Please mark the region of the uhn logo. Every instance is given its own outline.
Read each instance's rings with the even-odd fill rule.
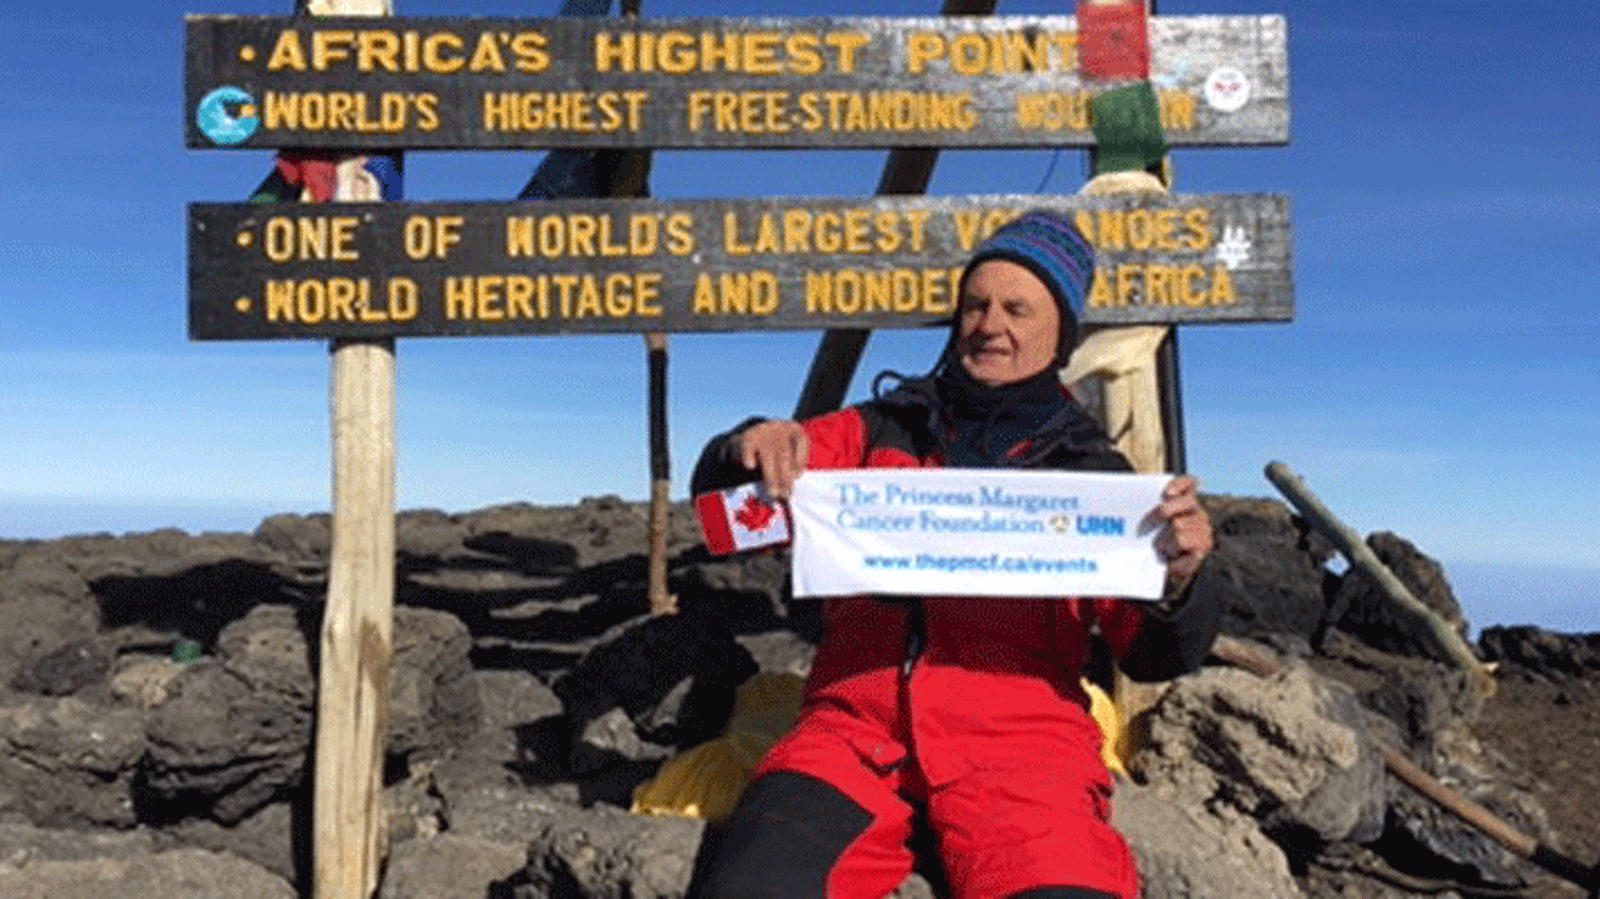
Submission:
[[[1094,536],[1122,536],[1125,532],[1125,521],[1122,517],[1102,516],[1085,516],[1081,515],[1076,517],[1076,530],[1078,534]]]

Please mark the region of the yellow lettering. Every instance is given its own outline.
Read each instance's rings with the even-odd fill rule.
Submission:
[[[299,322],[309,324],[318,324],[327,317],[327,295],[326,286],[319,280],[307,280],[299,283],[295,290],[296,312]]]
[[[355,321],[357,317],[354,305],[359,292],[356,282],[351,279],[336,277],[328,280],[326,291],[328,310],[328,321]]]
[[[1126,227],[1127,239],[1130,246],[1137,250],[1148,250],[1155,244],[1155,226],[1154,217],[1149,209],[1135,209],[1127,212]]]
[[[692,253],[696,246],[693,230],[693,217],[687,213],[674,213],[667,218],[666,227],[667,239],[667,250],[671,255],[682,256]]]
[[[266,321],[273,322],[281,320],[294,321],[294,282],[290,280],[267,280],[266,285]]]
[[[298,33],[292,30],[286,30],[280,33],[270,56],[266,67],[269,72],[290,69],[296,71],[305,71],[307,67],[304,51]]]
[[[449,320],[472,319],[474,306],[471,278],[459,277],[445,277],[444,286],[445,317]]]
[[[751,251],[751,246],[738,242],[737,232],[738,228],[737,213],[731,211],[724,214],[724,248],[726,253],[731,256],[740,256],[749,255]]]
[[[496,34],[486,32],[480,34],[477,45],[468,64],[469,71],[474,72],[490,71],[505,72],[507,67],[500,50]],[[509,36],[502,33],[502,37],[509,43]]]
[[[697,275],[691,310],[694,314],[716,314],[716,296],[712,286],[712,282],[709,275],[703,272]]]
[[[549,65],[550,59],[546,49],[548,41],[544,34],[536,32],[519,32],[512,38],[511,49],[517,60],[515,66],[518,71],[524,73],[536,73],[544,71]]]
[[[572,254],[592,257],[597,255],[594,239],[598,229],[596,220],[592,216],[581,214],[573,214],[569,220],[568,233]]]
[[[907,36],[905,54],[907,71],[912,74],[920,74],[925,71],[928,63],[941,58],[944,53],[944,40],[940,34],[929,32],[913,32]]]
[[[580,285],[580,294],[574,317],[580,318],[589,315],[597,317],[603,314],[600,291],[593,277],[587,275],[582,277]]]
[[[824,38],[824,42],[835,49],[837,53],[837,71],[841,74],[851,74],[854,69],[854,55],[855,51],[870,43],[870,37],[864,34],[854,33],[829,33]]]
[[[634,292],[636,313],[641,316],[658,318],[663,314],[659,305],[653,305],[652,302],[659,299],[662,276],[655,272],[640,272],[635,274],[635,281]]]
[[[820,40],[813,34],[800,33],[790,35],[786,40],[785,51],[789,61],[790,73],[804,75],[815,74],[823,70],[823,59],[818,51]]]
[[[1163,209],[1155,213],[1155,245],[1164,250],[1173,251],[1180,248],[1175,234],[1178,222],[1178,210],[1172,209]]]
[[[1138,284],[1138,277],[1140,273],[1140,266],[1133,264],[1119,264],[1116,269],[1116,306],[1127,306]]]
[[[1101,209],[1098,213],[1098,227],[1099,241],[1095,247],[1120,250],[1126,248],[1127,244],[1125,229],[1126,217],[1122,210]]]
[[[347,30],[332,30],[330,31],[313,31],[312,36],[312,65],[316,71],[327,71],[334,62],[349,59],[355,44],[355,34]]]
[[[506,253],[509,258],[519,258],[533,255],[534,248],[532,216],[514,216],[506,218]],[[408,247],[407,254],[412,253]]]
[[[455,34],[446,32],[428,35],[422,42],[422,65],[430,72],[437,74],[449,74],[460,70],[467,62],[460,55],[464,49],[464,42]],[[451,55],[446,54],[447,49]]]
[[[357,69],[362,72],[371,72],[380,67],[391,73],[399,71],[400,37],[392,31],[362,31],[357,36]]]
[[[359,259],[359,252],[351,245],[354,239],[354,231],[359,221],[355,216],[337,216],[332,219],[331,224],[332,231],[331,238],[331,258],[337,261],[355,261]]]
[[[535,291],[534,279],[525,275],[514,275],[507,278],[505,297],[507,318],[512,319],[518,318],[527,319],[534,318],[532,301]]]
[[[408,321],[415,318],[419,310],[418,287],[412,279],[402,276],[389,279],[388,287],[388,315],[390,320],[398,322]]]
[[[504,277],[497,275],[482,275],[475,279],[477,319],[487,321],[502,321],[505,317],[505,311],[500,305],[502,298],[501,292],[504,287]]]
[[[1159,116],[1162,128],[1168,131],[1192,131],[1196,129],[1195,99],[1185,92],[1164,90],[1159,93]]]
[[[632,310],[632,298],[626,289],[631,279],[627,274],[613,273],[606,276],[604,284],[605,310],[611,317],[620,318],[628,316]]]
[[[1096,267],[1093,274],[1088,301],[1088,306],[1096,308],[1105,308],[1117,305],[1109,286],[1107,278],[1103,269]]]
[[[635,70],[634,52],[635,48],[635,35],[631,33],[616,35],[605,32],[596,32],[594,39],[594,68],[597,73],[610,72],[614,64],[620,67],[621,71],[630,72]]]
[[[1186,246],[1194,250],[1204,250],[1211,246],[1213,237],[1209,222],[1209,210],[1205,208],[1195,208],[1185,211],[1183,218],[1187,234]]]
[[[1149,264],[1145,266],[1143,294],[1145,305],[1171,306],[1176,304],[1172,289],[1177,273],[1175,269],[1160,264]]]
[[[1210,306],[1222,306],[1235,305],[1237,300],[1228,268],[1222,265],[1214,265],[1213,270],[1210,297]]]

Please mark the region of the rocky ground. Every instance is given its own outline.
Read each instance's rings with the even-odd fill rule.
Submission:
[[[783,558],[707,559],[687,507],[673,509],[670,577],[681,613],[655,620],[645,614],[644,507],[602,497],[567,507],[504,506],[461,514],[404,512],[397,523],[397,595],[385,796],[392,847],[379,894],[387,899],[542,899],[546,897],[680,897],[706,824],[697,820],[628,815],[632,790],[675,754],[719,734],[739,684],[756,672],[804,672],[817,626],[810,606],[785,603]],[[1490,627],[1476,649],[1497,664],[1497,692],[1484,700],[1444,664],[1416,626],[1391,612],[1365,575],[1328,573],[1331,548],[1277,501],[1208,496],[1230,591],[1226,630],[1282,669],[1266,678],[1218,662],[1171,684],[1141,726],[1146,738],[1117,797],[1117,821],[1139,855],[1148,897],[1581,897],[1585,892],[1513,856],[1384,773],[1380,744],[1387,744],[1516,828],[1587,867],[1600,858],[1600,636]],[[314,725],[314,652],[326,580],[329,524],[324,516],[274,516],[250,534],[156,533],[0,543],[0,873],[0,897],[218,899],[307,895],[308,759]],[[1441,569],[1401,537],[1378,533],[1368,543],[1422,600],[1466,629]],[[897,895],[929,897],[929,884],[914,877]]]

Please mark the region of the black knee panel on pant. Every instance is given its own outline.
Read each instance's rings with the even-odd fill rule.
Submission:
[[[1047,886],[1032,888],[1012,895],[1009,899],[1118,899],[1114,895],[1100,891],[1078,887],[1060,886]]]
[[[846,848],[867,828],[873,818],[865,809],[822,780],[803,774],[776,771],[751,782],[728,821],[707,829],[699,851],[688,893],[689,899],[824,899],[828,875]]]

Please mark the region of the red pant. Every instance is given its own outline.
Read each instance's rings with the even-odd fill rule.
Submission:
[[[1044,887],[1078,887],[1090,894],[1132,899],[1138,894],[1138,878],[1132,856],[1120,835],[1110,825],[1110,782],[1097,756],[1086,759],[1072,747],[1010,759],[992,755],[948,782],[931,787],[912,757],[879,748],[829,724],[826,708],[811,715],[774,748],[756,774],[757,780],[774,773],[803,774],[838,792],[835,804],[799,805],[786,812],[781,803],[763,819],[734,822],[748,829],[798,827],[816,831],[818,844],[810,854],[798,847],[808,834],[782,836],[787,846],[750,852],[747,859],[727,858],[723,864],[762,867],[801,864],[826,867],[774,885],[771,895],[836,899],[880,899],[903,881],[915,861],[907,844],[919,809],[933,835],[951,899],[997,899]],[[823,887],[814,893],[801,884],[814,881]],[[735,895],[768,895],[760,890]]]

